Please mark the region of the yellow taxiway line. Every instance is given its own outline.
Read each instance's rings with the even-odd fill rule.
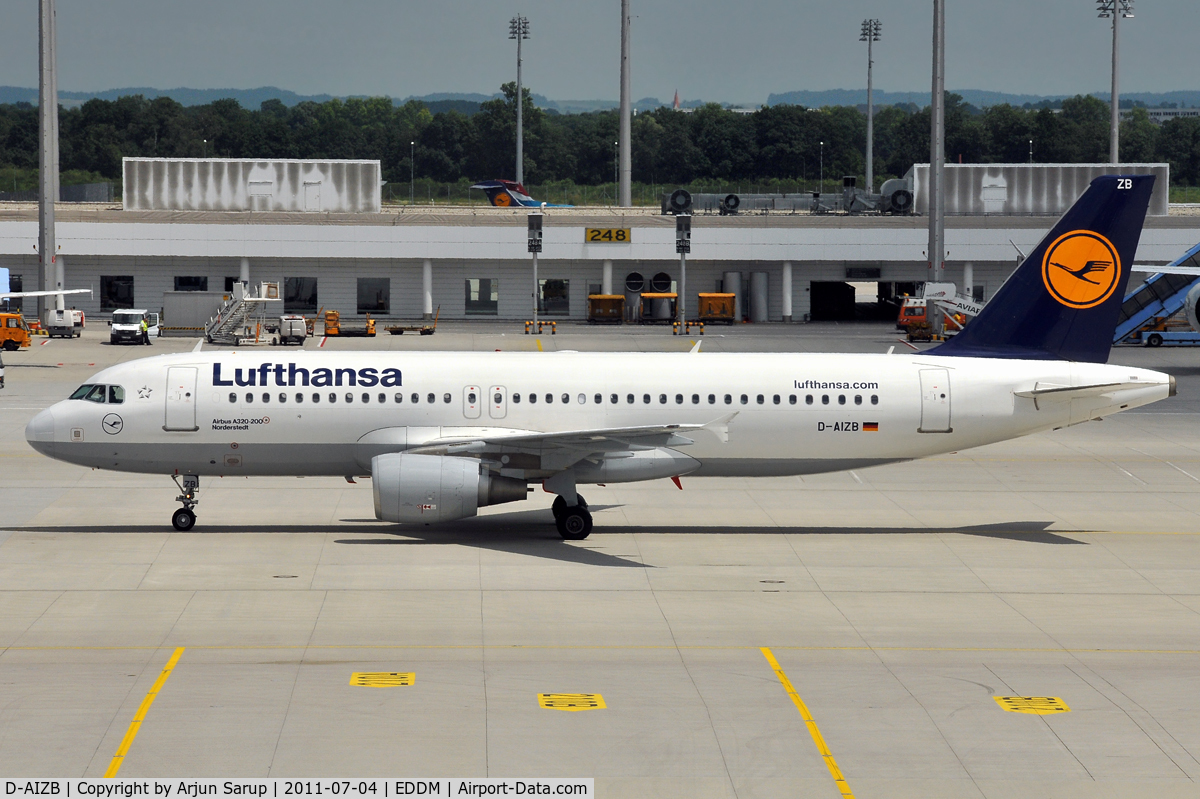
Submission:
[[[848,785],[806,705],[796,691],[785,673],[769,648],[763,646],[760,650],[772,668],[786,692],[799,711],[818,750],[825,762],[841,795],[847,799],[854,799],[852,791]]]
[[[141,724],[158,694],[185,650],[184,646],[176,649],[139,707],[124,737],[104,775],[105,778],[115,778],[140,728]]]

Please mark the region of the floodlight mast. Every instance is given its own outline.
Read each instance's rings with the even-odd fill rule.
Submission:
[[[39,35],[39,227],[38,254],[40,265],[40,290],[62,290],[64,281],[64,270],[58,257],[55,235],[55,203],[59,198],[58,110],[56,64],[56,17],[55,0],[39,0]],[[48,297],[39,297],[38,302],[38,319],[42,320],[50,306]],[[63,295],[57,295],[53,306],[61,311],[65,306]]]
[[[1130,19],[1134,17],[1133,10],[1134,0],[1097,0],[1098,18],[1112,18],[1112,31],[1113,35],[1112,52],[1111,111],[1110,134],[1110,164],[1115,165],[1120,164],[1119,153],[1119,19],[1124,18]]]
[[[632,207],[631,182],[631,75],[630,52],[630,0],[621,0],[621,58],[620,65],[619,146],[618,207]]]
[[[529,20],[519,14],[510,20],[510,40],[515,39],[517,43],[516,119],[516,166],[515,179],[517,183],[523,184],[523,98],[522,75],[522,41],[529,38]]]
[[[868,193],[874,193],[873,156],[873,52],[872,43],[880,40],[881,32],[881,25],[879,19],[863,19],[860,40],[868,43],[867,99],[867,131],[866,154],[866,180]]]
[[[944,271],[945,245],[944,215],[945,211],[944,185],[945,139],[944,116],[945,74],[945,0],[934,0],[931,117],[931,151],[928,186],[929,220],[928,261],[927,280],[933,282],[942,282]],[[940,333],[942,318],[940,307],[930,302],[926,316],[936,336]]]

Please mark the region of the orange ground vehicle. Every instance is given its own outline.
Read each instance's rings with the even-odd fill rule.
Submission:
[[[11,351],[31,346],[31,340],[30,329],[20,313],[0,313],[0,345],[5,350]]]
[[[905,296],[902,301],[897,322],[897,329],[907,329],[910,324],[919,324],[927,322],[927,308],[926,301],[921,298]]]

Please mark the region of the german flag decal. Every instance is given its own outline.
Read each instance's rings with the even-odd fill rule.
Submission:
[[[878,432],[879,428],[879,422],[863,422],[863,432]]]

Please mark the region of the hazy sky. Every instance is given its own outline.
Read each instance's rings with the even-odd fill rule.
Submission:
[[[533,38],[525,43],[524,81],[533,91],[555,99],[615,99],[618,93],[619,3],[615,0],[435,0],[57,0],[60,90],[97,90],[130,86],[217,88],[273,85],[301,93],[419,95],[435,92],[492,92],[515,74],[515,43],[507,39],[508,18],[519,12],[530,18]],[[633,0],[633,94],[669,100],[677,88],[682,99],[764,103],[769,93],[803,89],[855,88],[865,85],[865,45],[857,40],[862,18],[880,18],[884,37],[876,46],[875,86],[889,91],[929,90],[932,0]],[[1108,89],[1111,35],[1108,21],[1095,18],[1095,0],[947,0],[947,87],[1061,95]],[[1200,89],[1194,36],[1200,24],[1198,0],[1139,0],[1136,19],[1122,22],[1123,91]],[[37,0],[6,0],[0,13],[0,85],[37,86]]]

